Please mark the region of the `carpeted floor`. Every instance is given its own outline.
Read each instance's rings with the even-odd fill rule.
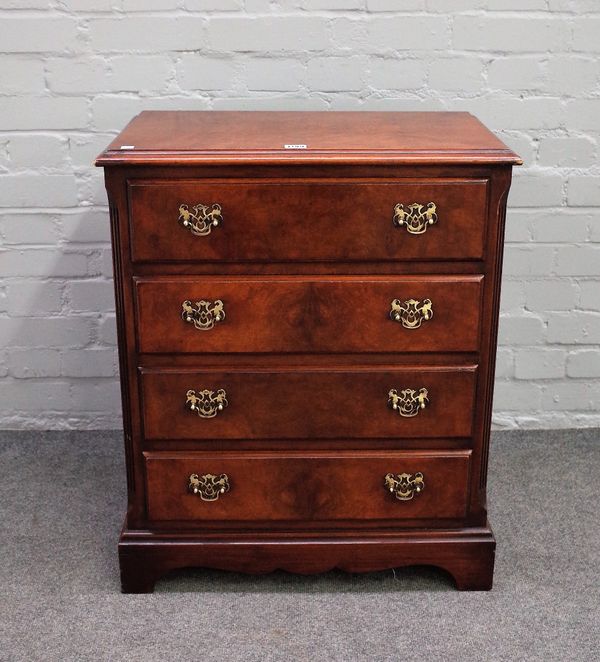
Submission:
[[[159,581],[154,595],[122,595],[119,591],[116,542],[124,511],[124,475],[121,436],[116,432],[0,432],[0,661],[76,660],[162,662],[174,660],[291,661],[417,660],[422,661],[594,661],[600,659],[600,430],[495,433],[490,466],[491,521],[498,541],[495,587],[490,593],[458,593],[445,573],[429,569],[410,569],[359,576],[335,572],[307,578],[280,573],[258,577],[199,570],[181,572]]]

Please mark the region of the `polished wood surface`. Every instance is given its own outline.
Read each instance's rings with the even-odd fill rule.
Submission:
[[[132,245],[132,256],[134,261],[291,261],[346,261],[375,260],[398,261],[424,259],[477,259],[483,256],[487,194],[487,180],[466,178],[382,180],[303,180],[280,179],[273,181],[231,180],[191,180],[165,181],[134,179],[128,186]],[[436,205],[438,222],[421,235],[413,235],[392,223],[395,205],[400,203],[407,207],[415,202],[426,206],[430,201]],[[182,203],[190,209],[200,203],[210,206],[216,203],[222,206],[223,223],[206,236],[193,236],[178,220]]]
[[[435,276],[323,277],[250,277],[143,278],[135,280],[138,340],[139,351],[143,353],[293,353],[458,352],[477,351],[479,341],[483,280],[482,275],[464,276]],[[183,301],[223,301],[226,318],[211,329],[199,329],[182,319]],[[422,321],[418,328],[408,328],[390,318],[391,302],[397,300],[432,301],[433,318]]]
[[[261,573],[278,568],[305,573],[337,569],[368,571],[413,564],[436,565],[450,572],[461,589],[491,589],[495,543],[487,519],[486,487],[506,202],[515,156],[473,117],[463,113],[141,113],[96,161],[104,166],[110,209],[127,469],[128,509],[119,547],[123,591],[148,592],[163,572],[193,565]],[[350,489],[359,476],[380,474],[384,457],[419,471],[413,461],[425,462],[437,490],[427,489],[409,504],[390,501],[378,482],[376,498],[360,500],[360,490]],[[202,504],[186,491],[186,471],[205,471],[196,461],[209,458],[212,472],[225,465],[236,481],[218,503]],[[432,298],[435,316],[417,329],[406,329],[388,319],[390,298]],[[199,331],[181,319],[182,300],[223,299],[227,318],[209,331]],[[195,237],[178,221],[180,205],[222,204],[223,223],[205,237]],[[414,237],[392,223],[394,204],[435,203],[439,221]],[[186,390],[226,388],[229,405],[214,418],[204,419],[185,408]],[[429,405],[409,419],[388,407],[388,390],[428,387]],[[284,491],[268,490],[271,473],[284,481]],[[280,141],[308,144],[305,150],[284,150]],[[286,139],[291,132],[306,139]]]
[[[312,370],[307,369],[247,370],[232,368],[225,373],[209,369],[179,370],[143,369],[141,375],[144,429],[146,438],[153,439],[261,438],[265,439],[308,438],[469,437],[472,431],[477,366],[435,367],[431,366],[387,368],[369,365],[360,369],[341,369],[331,365],[328,369]],[[222,387],[226,392],[229,405],[214,418],[201,418],[194,412],[185,409],[186,394],[189,389],[218,391]],[[393,388],[418,390],[424,387],[429,391],[429,404],[415,416],[408,418],[402,417],[388,405],[388,392]]]
[[[97,165],[218,162],[301,162],[310,163],[325,158],[333,162],[358,162],[365,161],[411,163],[521,163],[520,159],[473,116],[464,112],[276,112],[144,111],[133,120],[96,160]],[[285,145],[306,145],[306,149],[286,149]]]
[[[242,522],[299,520],[311,524],[338,521],[425,519],[437,519],[437,527],[442,527],[445,519],[463,519],[466,513],[470,451],[442,452],[355,452],[340,451],[303,453],[145,453],[148,491],[148,511],[150,520],[230,520]],[[190,474],[228,475],[230,490],[209,503],[187,489]],[[407,473],[413,475],[420,471],[424,477],[425,489],[410,500],[399,501],[385,486],[384,477],[389,473]]]

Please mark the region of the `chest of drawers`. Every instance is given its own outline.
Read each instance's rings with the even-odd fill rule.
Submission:
[[[495,542],[487,519],[486,482],[506,198],[517,156],[467,113],[144,112],[137,116],[96,160],[104,170],[111,216],[129,507],[118,546],[123,592],[150,592],[157,578],[172,569],[195,566],[259,573],[280,569],[307,574],[337,568],[358,572],[410,565],[435,565],[451,573],[460,589],[490,589],[492,582]]]

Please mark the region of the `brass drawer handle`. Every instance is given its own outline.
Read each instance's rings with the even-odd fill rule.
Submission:
[[[425,408],[429,402],[428,394],[428,390],[424,387],[417,391],[413,389],[404,389],[399,392],[395,389],[391,389],[388,394],[388,403],[393,410],[397,410],[400,416],[407,417],[413,417],[417,415],[421,409]]]
[[[405,227],[408,233],[416,235],[422,234],[427,230],[428,226],[436,223],[438,219],[436,203],[430,202],[425,205],[417,203],[410,204],[407,208],[401,203],[395,204],[394,211],[393,222],[394,226],[400,228]]]
[[[415,495],[423,491],[425,487],[424,476],[420,471],[414,474],[405,473],[397,474],[387,473],[384,479],[385,488],[395,495],[396,499],[405,501],[412,500]]]
[[[213,302],[202,300],[198,301],[194,304],[189,300],[182,302],[182,311],[181,316],[184,321],[193,324],[196,329],[201,330],[209,330],[213,328],[215,324],[224,320],[225,316],[224,304],[222,300],[216,300]]]
[[[213,418],[221,411],[228,406],[228,402],[226,398],[226,392],[223,388],[216,391],[206,389],[201,391],[188,390],[186,394],[186,406],[191,412],[196,412],[199,417],[204,418]]]
[[[404,328],[411,329],[416,329],[420,327],[423,321],[429,321],[433,316],[433,305],[431,299],[424,299],[423,302],[413,299],[409,299],[402,301],[398,299],[394,299],[391,303],[391,308],[389,316],[392,321],[401,323]]]
[[[191,212],[187,204],[181,203],[179,207],[179,221],[184,227],[188,228],[193,235],[198,236],[206,236],[210,234],[213,228],[220,225],[223,219],[222,214],[222,209],[220,204],[214,203],[211,205],[206,205],[199,203],[193,206]]]
[[[214,475],[212,474],[205,474],[200,476],[197,474],[191,474],[189,478],[188,490],[194,494],[199,495],[203,501],[214,501],[218,500],[219,496],[229,491],[230,487],[229,479],[227,474]]]

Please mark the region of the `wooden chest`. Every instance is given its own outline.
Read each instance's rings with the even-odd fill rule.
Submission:
[[[516,156],[468,113],[145,112],[137,116],[96,160],[105,170],[112,230],[128,487],[128,511],[119,546],[123,592],[148,592],[164,572],[190,565],[259,573],[279,568],[308,574],[336,568],[359,572],[416,564],[443,567],[463,590],[491,588],[495,542],[487,519],[486,482],[506,200]]]

